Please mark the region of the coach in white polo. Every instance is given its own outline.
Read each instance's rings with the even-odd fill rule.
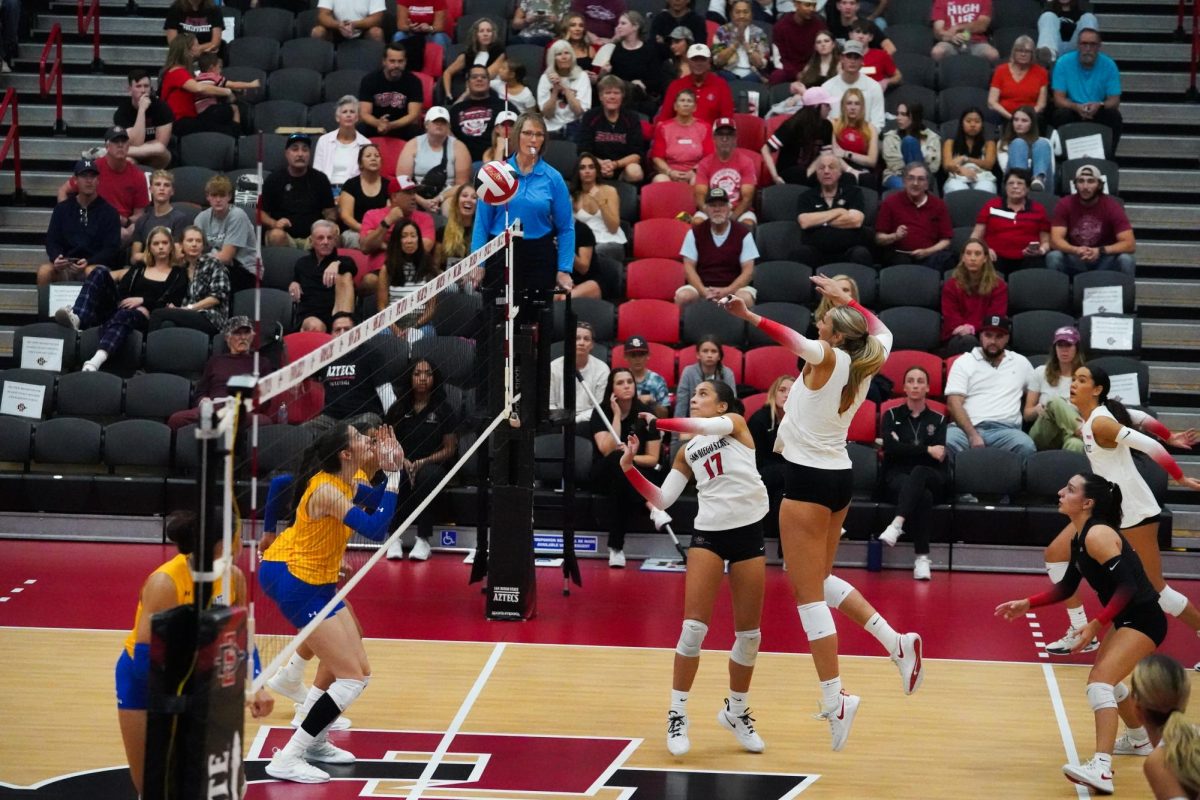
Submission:
[[[1027,458],[1037,450],[1034,442],[1022,429],[1022,412],[1029,387],[1033,384],[1034,372],[1030,362],[1022,355],[1006,350],[1011,331],[1011,322],[1008,317],[993,315],[985,318],[980,333],[981,346],[959,357],[952,366],[947,380],[946,393],[948,410],[953,423],[947,428],[946,445],[953,453],[972,447],[992,447],[1007,450]]]

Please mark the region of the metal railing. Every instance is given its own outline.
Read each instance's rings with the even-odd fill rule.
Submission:
[[[62,87],[63,67],[63,37],[61,25],[56,22],[52,26],[46,42],[42,50],[39,63],[39,89],[42,97],[46,97],[53,86],[55,94],[55,121],[53,127],[53,135],[60,136],[66,134],[66,127],[63,117],[63,91]],[[46,66],[52,50],[54,50],[54,64],[48,70]]]
[[[1,168],[11,148],[13,154],[13,164],[14,182],[13,203],[18,204],[24,203],[25,195],[22,184],[20,144],[19,109],[19,99],[15,89],[8,88],[0,104],[0,126],[11,110],[11,121],[7,132],[0,147],[0,166]]]
[[[104,66],[100,56],[100,0],[78,0],[77,7],[77,25],[79,35],[86,35],[91,28],[92,36],[93,55],[92,66],[93,72],[102,73]],[[85,5],[89,6],[85,12]]]
[[[1200,93],[1197,89],[1197,71],[1200,60],[1200,8],[1200,0],[1192,0],[1191,19],[1191,29],[1190,34],[1184,29],[1184,22],[1188,0],[1179,0],[1177,14],[1177,26],[1174,33],[1176,38],[1182,41],[1190,38],[1191,47],[1190,52],[1190,65],[1189,86],[1185,93],[1185,99],[1192,102],[1200,102]]]

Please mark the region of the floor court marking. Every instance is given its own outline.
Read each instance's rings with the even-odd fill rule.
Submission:
[[[1080,763],[1079,758],[1057,681],[1054,672],[1054,667],[1050,664],[1043,664],[1042,669],[1049,693],[1068,763],[1075,764]],[[1072,782],[1078,797],[1082,800],[1088,800],[1090,796],[1088,789],[1081,785]]]

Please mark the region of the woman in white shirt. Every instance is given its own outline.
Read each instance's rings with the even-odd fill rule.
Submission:
[[[1029,433],[1039,451],[1061,449],[1079,453],[1084,453],[1083,441],[1080,435],[1081,418],[1078,410],[1070,402],[1070,388],[1074,372],[1085,363],[1079,347],[1080,335],[1077,329],[1071,326],[1064,326],[1055,331],[1052,349],[1046,364],[1034,371],[1023,414],[1026,422],[1034,421]]]
[[[351,94],[339,98],[335,111],[336,129],[322,135],[317,141],[313,157],[313,168],[325,174],[334,188],[335,197],[343,183],[359,174],[358,158],[360,149],[372,142],[356,129],[359,117],[359,100]]]
[[[614,186],[598,183],[600,169],[598,159],[590,153],[580,153],[574,175],[569,180],[576,220],[588,226],[596,239],[596,252],[623,262],[625,254],[626,236],[620,225],[619,210],[619,197]]]
[[[592,105],[592,85],[587,73],[578,66],[572,45],[563,40],[558,40],[551,45],[547,52],[547,68],[539,80],[537,92],[537,105],[545,120],[548,133],[552,138],[573,140],[577,138],[582,117]]]

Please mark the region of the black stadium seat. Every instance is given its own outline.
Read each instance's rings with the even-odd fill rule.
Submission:
[[[193,379],[199,378],[209,357],[210,338],[201,331],[185,328],[173,327],[160,329],[150,333],[147,339],[145,364],[148,372],[165,372]]]
[[[336,71],[324,76],[322,87],[322,100],[328,102],[334,102],[344,96],[349,95],[357,97],[362,79],[368,73],[361,69],[341,68]]]
[[[812,271],[810,267],[793,261],[761,261],[755,265],[752,284],[758,293],[756,302],[784,302],[808,305],[813,297],[813,290],[811,280]]]
[[[744,344],[746,336],[746,322],[733,316],[715,304],[708,302],[698,301],[689,304],[682,309],[682,342],[693,345],[701,336],[713,335],[723,344],[740,348]]]
[[[918,306],[933,309],[940,309],[941,291],[941,279],[936,271],[920,265],[895,265],[883,269],[879,274],[879,295],[878,304],[880,309],[901,306]]]
[[[1042,310],[1070,312],[1071,280],[1066,274],[1051,269],[1023,269],[1012,273],[1007,280],[1008,285],[1009,313],[1014,315],[1025,311]]]
[[[893,334],[893,350],[919,350],[927,352],[935,352],[940,344],[940,336],[941,314],[925,307],[903,306],[879,311],[880,318]]]
[[[308,108],[302,104],[287,100],[268,100],[253,106],[253,123],[254,129],[273,134],[279,128],[303,127],[307,124]]]
[[[829,277],[844,275],[854,280],[858,287],[859,293],[859,300],[864,307],[871,308],[876,307],[878,295],[878,273],[874,268],[851,262],[837,262],[820,267],[816,270],[817,274]]]
[[[20,368],[11,368],[0,372],[0,397],[8,383],[27,384],[43,388],[41,408],[33,407],[31,398],[29,407],[20,409],[27,414],[35,414],[39,419],[48,417],[55,405],[57,379],[58,373],[38,369]]]
[[[988,60],[979,56],[968,54],[960,54],[942,60],[938,65],[938,81],[939,89],[944,90],[954,87],[973,87],[988,90],[994,69]]]
[[[125,390],[125,414],[127,418],[145,418],[165,421],[174,413],[191,407],[191,384],[189,380],[179,375],[161,372],[139,374],[126,381]]]
[[[274,39],[256,36],[241,36],[236,38],[226,46],[230,66],[245,67],[254,67],[269,73],[280,67],[280,43]]]
[[[280,66],[285,68],[292,67],[304,67],[315,70],[323,74],[333,71],[335,54],[334,46],[328,41],[312,38],[307,35],[303,38],[292,39],[284,43],[280,49]]]
[[[292,38],[295,20],[294,15],[285,9],[269,7],[259,7],[247,10],[243,15],[240,36],[252,36],[273,39],[281,43]]]
[[[130,332],[116,353],[110,353],[101,369],[127,378],[133,375],[141,366],[143,342],[143,334],[136,330]],[[88,361],[99,349],[101,328],[95,327],[83,331],[80,335],[80,361]]]
[[[341,70],[360,70],[364,72],[371,72],[379,68],[385,52],[385,46],[383,42],[362,38],[341,42],[336,49],[336,69]]]
[[[286,67],[270,73],[267,86],[267,100],[286,100],[310,106],[321,101],[322,91],[322,74],[308,67]]]
[[[220,172],[224,172],[234,168],[236,164],[236,141],[231,135],[215,132],[195,132],[179,138],[181,165],[201,167]]]
[[[1075,319],[1065,313],[1047,310],[1034,310],[1018,313],[1012,316],[1012,334],[1008,348],[1027,357],[1036,358],[1050,351],[1054,331],[1061,327],[1075,325]]]
[[[1090,291],[1113,287],[1121,287],[1122,301],[1114,306],[1102,306],[1100,311],[1093,313],[1119,313],[1130,314],[1134,313],[1136,304],[1135,299],[1136,282],[1133,277],[1117,271],[1106,270],[1085,272],[1076,275],[1072,280],[1073,304],[1072,309],[1075,314],[1081,317],[1084,313],[1084,303]]]
[[[812,320],[812,314],[810,310],[802,305],[786,302],[757,303],[753,308],[754,312],[766,318],[787,326],[803,335],[807,332]],[[747,326],[751,346],[756,347],[773,345],[777,342],[755,327]]]
[[[96,371],[63,374],[59,379],[54,414],[58,417],[76,417],[106,422],[120,418],[124,385],[122,379],[111,373]]]

